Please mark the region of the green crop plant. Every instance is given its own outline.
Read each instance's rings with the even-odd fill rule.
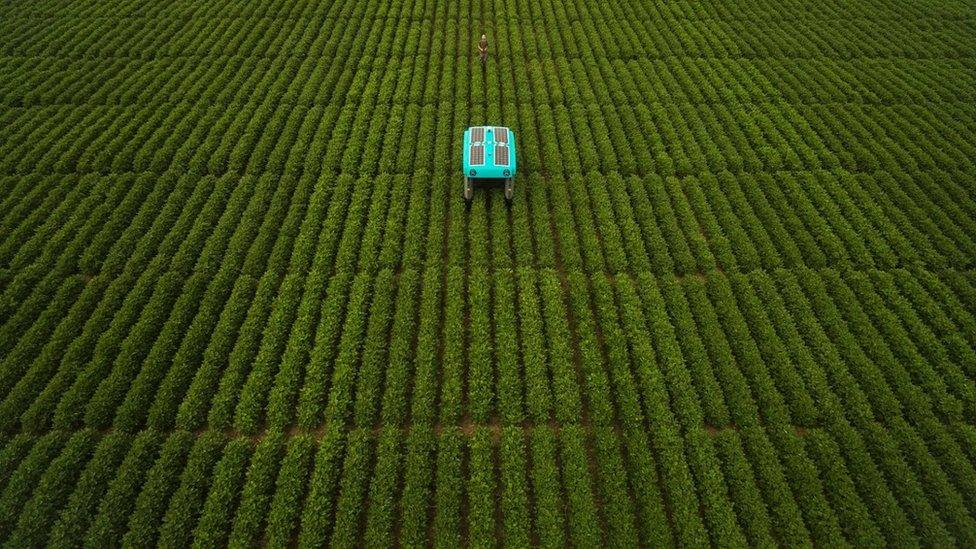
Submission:
[[[224,542],[230,530],[231,522],[245,478],[247,468],[253,449],[248,441],[242,439],[230,440],[224,447],[222,456],[214,467],[211,484],[200,512],[200,517],[192,534],[194,547],[205,547],[210,544],[218,545]]]
[[[972,10],[959,2],[819,3],[815,6],[748,2],[537,2],[223,1],[128,3],[5,2],[0,7],[0,520],[0,543],[10,546],[530,546],[973,546],[976,542],[976,162]],[[520,169],[510,205],[486,183],[467,205],[460,196],[463,132],[475,126],[511,128]]]

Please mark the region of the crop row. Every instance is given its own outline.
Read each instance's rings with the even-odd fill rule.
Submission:
[[[470,276],[430,266],[422,271],[344,274],[316,283],[327,295],[319,322],[301,306],[304,277],[280,275],[279,293],[263,306],[263,334],[246,335],[246,318],[215,392],[194,390],[200,381],[179,373],[187,364],[157,353],[207,349],[210,344],[183,336],[181,345],[162,344],[178,318],[215,318],[213,314],[173,311],[168,321],[143,313],[131,328],[135,334],[162,326],[157,338],[121,338],[107,357],[105,345],[57,401],[40,411],[28,398],[40,385],[17,384],[2,402],[7,411],[27,410],[7,427],[43,432],[43,425],[25,422],[41,413],[57,428],[112,427],[132,434],[143,428],[231,428],[250,434],[297,425],[301,431],[411,427],[407,457],[416,443],[429,455],[438,444],[421,433],[463,426],[464,416],[483,426],[497,421],[505,429],[530,425],[592,428],[600,482],[591,488],[604,501],[609,539],[622,543],[673,536],[690,545],[718,532],[748,540],[762,540],[770,527],[783,539],[837,543],[852,536],[867,542],[887,532],[849,522],[869,511],[898,526],[899,536],[913,537],[907,524],[922,522],[957,539],[968,540],[976,472],[963,425],[976,419],[971,337],[959,327],[973,325],[972,312],[951,284],[907,271],[781,270],[687,278],[570,273],[565,279],[552,270],[475,270]],[[718,465],[725,452],[740,452],[757,471],[758,494],[770,505],[769,525],[738,523]],[[633,514],[667,516],[678,517],[672,533],[625,518]],[[741,432],[742,450],[718,447],[706,429]],[[421,503],[428,500],[431,478],[406,476],[407,493]],[[851,508],[840,496],[854,488],[872,491]],[[149,523],[164,516],[158,501],[145,500]],[[349,482],[356,482],[373,458],[363,454]],[[213,467],[213,450],[203,449],[199,467]],[[346,488],[362,499],[368,487],[356,483]],[[137,523],[133,539],[156,535]],[[432,464],[418,464],[417,476],[430,474]],[[805,449],[810,430],[824,430],[819,436]],[[44,379],[44,373],[30,370],[28,380]],[[193,286],[167,299],[179,302]],[[241,526],[248,537],[260,523]],[[630,490],[616,480],[629,473]],[[286,351],[293,357],[285,363],[274,358]],[[214,376],[212,367],[198,371],[196,376]],[[172,456],[194,464],[193,454]],[[169,472],[157,483],[176,483]],[[626,505],[626,493],[642,494]],[[514,492],[513,506],[527,497]],[[198,412],[181,411],[191,401]]]
[[[183,102],[188,94],[200,94],[197,101],[206,105],[262,103],[310,107],[339,103],[345,88],[353,94],[346,101],[377,93],[382,104],[428,105],[461,98],[461,94],[484,86],[492,96],[517,94],[521,100],[542,108],[550,103],[570,105],[581,101],[605,104],[625,98],[647,105],[692,103],[699,107],[713,103],[793,105],[839,103],[862,106],[899,105],[904,112],[923,104],[963,103],[972,98],[971,90],[957,80],[964,65],[948,59],[894,60],[884,67],[860,59],[708,58],[681,58],[677,65],[672,58],[614,58],[609,62],[589,69],[577,55],[538,56],[524,51],[525,63],[514,63],[520,54],[506,51],[499,54],[502,80],[482,82],[476,72],[464,77],[466,51],[452,53],[420,39],[431,34],[429,27],[400,35],[410,37],[410,43],[380,44],[386,49],[360,54],[341,50],[343,33],[324,35],[301,56],[264,57],[243,55],[239,52],[220,52],[212,56],[165,56],[158,59],[125,56],[117,60],[80,58],[67,65],[61,57],[11,57],[0,60],[0,67],[12,78],[0,88],[0,100],[10,106],[35,107],[65,104],[96,106],[139,106]],[[381,84],[370,88],[350,84],[367,73],[335,70],[319,60],[337,54],[366,64]],[[295,79],[285,82],[257,79],[271,71],[284,71]],[[216,84],[239,82],[253,86],[251,96]],[[347,41],[355,37],[356,24],[351,22]],[[581,79],[579,89],[569,86],[570,79]],[[7,116],[17,117],[25,111],[8,111]],[[244,70],[254,82],[238,74]],[[644,81],[649,75],[655,78],[653,84]],[[525,45],[515,41],[512,50]],[[515,32],[506,28],[506,36]]]
[[[709,270],[715,254],[722,269],[753,269],[759,261],[754,254],[762,252],[761,265],[767,268],[800,264],[815,266],[851,261],[863,267],[918,263],[963,266],[972,253],[971,218],[967,191],[949,174],[855,176],[844,172],[819,172],[812,174],[782,174],[775,177],[741,175],[663,180],[607,177],[608,191],[581,178],[568,179],[578,213],[556,218],[577,223],[582,234],[591,215],[610,232],[603,237],[618,246],[627,246],[632,270],[647,271],[650,252],[653,272]],[[20,224],[4,243],[12,256],[22,231],[34,231],[36,236],[24,243],[8,261],[15,270],[41,255],[50,263],[62,264],[62,271],[46,272],[49,282],[73,265],[71,256],[53,241],[43,238],[45,227],[56,227],[59,212],[70,213],[87,187],[79,187],[67,197],[57,191],[72,180],[53,179],[62,183],[50,189],[44,202],[36,192],[14,198],[9,219]],[[525,189],[533,214],[521,208],[514,213],[514,230],[526,231],[526,224],[535,223],[536,251],[525,248],[528,238],[515,239],[515,260],[531,259],[533,252],[545,263],[553,262],[544,210],[547,205],[537,179],[529,179]],[[407,229],[415,235],[414,219],[426,224],[423,179],[415,178],[412,185]],[[25,298],[43,263],[35,263],[36,269],[18,273],[22,282],[5,280],[8,303]],[[102,254],[112,231],[122,231],[126,213],[136,208],[144,194],[134,196],[118,216],[120,223],[101,228]],[[403,221],[404,199],[391,205],[385,229],[388,233]],[[395,266],[395,251],[390,240],[382,242],[380,261]],[[553,208],[569,207],[560,187],[551,189]],[[81,267],[95,271],[94,250],[85,251]],[[621,252],[611,250],[612,271],[624,268]],[[369,244],[377,243],[384,228],[381,221],[371,229]],[[404,178],[396,177],[393,194],[405,198]],[[509,264],[511,251],[504,251],[495,259],[498,265]],[[390,180],[382,177],[375,182],[385,197]],[[470,261],[476,264],[487,262],[473,247]],[[19,215],[27,205],[35,205],[35,214],[25,218]],[[565,259],[572,267],[576,251],[564,248]],[[450,245],[449,251],[463,256],[463,243]],[[587,261],[591,270],[602,270],[599,258]],[[375,209],[369,217],[375,224],[384,212]],[[670,245],[677,260],[662,256]],[[61,227],[59,234],[71,235],[72,225]],[[101,197],[93,188],[88,198],[89,203]],[[82,221],[87,210],[81,209],[74,218]],[[591,205],[581,185],[593,194]],[[124,178],[110,189],[118,193]],[[345,212],[340,210],[334,223],[340,223]],[[54,216],[41,225],[42,214]],[[462,214],[456,209],[448,213],[453,218]],[[658,234],[668,236],[664,247]],[[385,198],[372,207],[382,209]],[[529,221],[518,218],[523,215],[533,215]],[[603,180],[594,173],[588,180]],[[76,238],[79,247],[89,243]],[[482,245],[473,237],[472,247]],[[340,185],[352,182],[340,177]],[[377,260],[370,256],[367,268]],[[710,244],[715,252],[701,248]],[[690,255],[693,246],[698,260]],[[90,180],[104,186],[106,181]]]
[[[592,170],[686,175],[723,171],[806,170],[844,168],[851,171],[955,169],[972,171],[973,148],[967,136],[972,83],[963,63],[942,57],[900,60],[895,67],[844,54],[808,59],[797,53],[717,60],[701,53],[661,58],[634,45],[653,43],[667,26],[648,31],[643,13],[602,13],[602,6],[507,8],[496,17],[504,23],[512,10],[538,10],[525,18],[553,22],[544,30],[510,21],[497,27],[497,77],[487,78],[467,58],[474,24],[442,4],[446,40],[435,40],[431,21],[414,19],[410,2],[370,19],[359,12],[381,9],[371,4],[338,4],[336,19],[242,18],[192,19],[217,30],[164,20],[126,28],[141,34],[127,36],[118,25],[109,32],[53,30],[67,51],[53,52],[39,63],[28,53],[0,65],[10,85],[0,89],[0,98],[7,103],[1,139],[10,146],[0,163],[3,173],[190,171],[218,175],[228,171],[255,173],[387,173],[404,165],[439,172],[453,166],[457,133],[472,120],[496,119],[524,133],[525,168],[569,175]],[[124,40],[140,50],[168,44],[182,52],[201,39],[232,43],[239,48],[199,57],[121,55],[66,63],[64,56],[79,50],[93,56],[88,39]],[[248,42],[259,40],[294,54],[269,57],[248,54]],[[766,29],[760,35],[795,45],[799,42]],[[65,20],[66,26],[104,23],[100,18]],[[398,144],[406,149],[382,156],[380,144]],[[592,22],[603,15],[626,32]],[[692,51],[701,45],[689,36],[684,47]],[[732,43],[720,34],[706,44]],[[320,32],[341,22],[339,32]],[[616,45],[633,52],[604,51]]]
[[[972,10],[960,4],[741,1],[648,3],[639,0],[318,2],[313,0],[76,3],[44,0],[0,6],[0,397],[0,539],[8,546],[486,545],[603,546],[976,546],[976,219]],[[488,122],[511,126],[518,136],[519,172],[511,208],[493,191],[480,191],[469,208],[459,198],[458,153],[463,128]],[[490,56],[483,71],[473,54],[481,32],[488,32]]]
[[[66,6],[54,0],[49,0],[22,6],[18,5],[10,8],[11,14],[22,15],[30,14],[40,17],[64,16],[69,18],[107,16],[124,17],[148,17],[175,16],[195,13],[202,17],[259,18],[274,15],[281,19],[294,19],[315,14],[328,14],[336,8],[311,2],[278,1],[260,5],[220,2],[208,2],[191,6],[181,4],[156,6],[145,6],[134,2],[108,6],[99,3],[80,6]],[[759,21],[767,19],[781,19],[805,5],[798,1],[749,3],[744,5],[732,4],[702,5],[692,1],[682,0],[653,8],[659,16],[680,19],[705,19],[720,18],[739,21]],[[844,2],[832,1],[802,10],[806,16],[816,21],[844,17],[884,22],[902,19],[876,5],[850,5]],[[900,13],[914,22],[931,18],[952,18],[965,13],[965,7],[950,5],[930,9],[909,4]],[[414,19],[429,15],[437,4],[421,4],[411,13]],[[402,9],[403,2],[394,2],[391,6],[383,5],[377,13],[387,13],[392,9]],[[571,10],[578,9],[571,2],[566,9]],[[471,3],[461,3],[466,9],[470,9]],[[408,7],[413,11],[413,5],[408,3]]]
[[[899,497],[909,486],[876,484],[865,490],[862,476],[871,473],[846,455],[848,440],[828,426],[793,432],[766,426],[669,434],[670,442],[649,442],[640,434],[595,427],[475,427],[425,428],[338,431],[330,428],[320,436],[270,433],[257,442],[207,431],[195,436],[180,430],[169,435],[153,431],[101,435],[86,429],[72,434],[16,435],[0,451],[8,472],[0,487],[0,504],[7,512],[0,529],[10,544],[98,546],[109,544],[221,545],[253,543],[350,546],[365,538],[369,544],[412,543],[443,545],[492,539],[519,546],[534,538],[543,546],[610,543],[703,543],[725,541],[734,544],[775,545],[779,539],[805,545],[828,540],[838,544],[885,543],[912,545],[924,540],[967,544],[973,523],[962,496],[955,492],[956,507],[931,497],[905,501]],[[878,427],[873,434],[883,439],[902,437],[898,427]],[[686,459],[690,470],[673,467]]]
[[[165,271],[193,274],[197,297],[206,298],[209,318],[193,330],[206,335],[230,296],[248,298],[240,274],[262,281],[267,300],[275,297],[282,273],[349,273],[416,268],[442,258],[447,264],[467,268],[559,267],[590,272],[676,274],[806,267],[967,269],[976,253],[971,193],[954,174],[942,172],[866,176],[840,171],[814,172],[665,178],[591,174],[560,179],[530,175],[519,188],[520,206],[507,211],[486,197],[468,211],[461,208],[445,177],[416,176],[338,177],[332,185],[306,176],[278,181],[271,174],[260,177],[127,176],[41,177],[34,191],[19,182],[11,192],[3,222],[10,230],[0,244],[6,275],[0,279],[0,308],[8,319],[0,329],[10,361],[19,365],[4,375],[20,375],[74,303],[76,322],[59,324],[64,333],[75,335],[89,316],[118,309],[126,291],[140,285],[140,301]],[[220,216],[232,186],[237,187],[233,206]],[[234,216],[242,214],[256,223],[234,227]],[[116,300],[110,310],[97,307],[111,296]],[[186,192],[191,198],[182,212],[176,209]],[[180,244],[178,234],[195,238]],[[0,380],[7,389],[16,379]],[[301,288],[291,285],[297,301]]]
[[[229,105],[166,103],[139,105],[60,105],[14,109],[0,139],[11,142],[0,159],[0,172],[7,174],[68,173],[185,172],[220,175],[226,172],[293,175],[410,173],[406,166],[442,174],[456,172],[458,137],[466,126],[488,118],[510,126],[521,136],[520,160],[524,171],[571,175],[593,171],[686,176],[731,172],[797,171],[826,169],[873,173],[881,169],[895,174],[937,170],[972,171],[973,148],[965,133],[972,113],[951,103],[935,106],[762,103],[662,103],[603,90],[600,97],[566,98],[568,105],[543,98],[534,104],[513,100],[514,90],[488,92],[499,96],[486,111],[479,105],[467,112],[452,98],[427,104],[405,103],[390,94],[409,85],[409,77],[399,84],[395,77],[345,80],[345,85],[360,86],[362,92],[349,102],[310,106],[280,104],[272,99]],[[476,89],[481,88],[480,75],[473,74]],[[529,88],[546,90],[544,81]],[[219,90],[237,85],[224,81]],[[453,83],[445,83],[453,96]],[[282,86],[293,81],[279,79]]]
[[[447,414],[460,415],[459,372],[469,371],[470,411],[485,422],[494,407],[505,412],[508,425],[543,412],[527,408],[518,369],[522,353],[539,365],[545,349],[517,347],[518,320],[540,333],[539,299],[532,294],[537,272],[512,261],[532,254],[530,232],[556,238],[560,264],[571,271],[606,272],[661,272],[667,282],[674,274],[765,272],[786,266],[795,274],[809,267],[851,263],[868,273],[827,271],[817,275],[830,287],[840,309],[816,310],[817,317],[846,319],[856,337],[884,338],[890,348],[867,357],[892,371],[891,379],[908,392],[909,411],[930,409],[943,421],[976,417],[971,339],[971,289],[942,287],[941,281],[915,282],[919,258],[895,256],[928,244],[933,258],[964,257],[971,246],[966,213],[926,220],[919,205],[953,207],[949,194],[932,181],[898,187],[891,179],[866,180],[862,195],[884,186],[891,195],[889,215],[865,208],[875,220],[929,222],[919,227],[903,222],[904,233],[873,230],[863,215],[855,226],[842,214],[857,211],[852,200],[837,208],[830,196],[851,197],[828,173],[799,185],[791,177],[749,191],[771,233],[753,231],[763,245],[750,248],[753,239],[735,221],[752,212],[740,189],[725,185],[741,212],[714,214],[706,199],[726,207],[721,189],[695,187],[696,180],[619,178],[570,180],[569,189],[546,182],[555,211],[550,219],[538,210],[512,216],[503,208],[479,201],[461,223],[454,223],[461,206],[444,207],[446,190],[439,185],[427,210],[423,178],[340,179],[336,188],[315,185],[307,178],[275,185],[273,178],[200,180],[181,211],[177,192],[91,180],[92,187],[78,186],[51,209],[52,236],[29,240],[10,260],[16,274],[3,289],[9,316],[1,327],[5,354],[0,405],[5,429],[115,425],[124,429],[214,426],[256,432],[269,419],[282,428],[294,420],[309,430],[325,420],[348,421],[352,415],[375,418],[378,390],[355,405],[357,367],[368,358],[367,379],[377,381],[386,341],[392,341],[394,387],[384,395],[384,421],[434,421],[441,361],[448,360]],[[792,389],[759,405],[770,414],[789,402],[811,418],[809,398]],[[101,202],[133,216],[131,223],[97,223],[88,209]],[[464,255],[467,233],[469,274],[447,274],[436,250]],[[736,230],[737,246],[709,244],[709,236],[721,243],[722,223]],[[546,402],[548,389],[532,381],[532,407]],[[389,203],[391,194],[406,197],[408,182],[412,186],[408,211]],[[732,317],[733,341],[743,341],[746,326]],[[463,349],[446,347],[445,340],[467,341],[467,371]],[[871,250],[877,250],[885,271],[872,271]],[[423,399],[407,407],[403,400],[411,389]],[[907,275],[892,278],[892,266],[908,265]],[[745,347],[738,360],[755,360],[757,351]],[[473,323],[459,334],[456,324],[468,314]],[[698,296],[693,277],[683,282],[689,295]],[[723,292],[710,296],[722,315]],[[706,409],[722,409],[715,398],[707,397]],[[96,273],[69,276],[79,265]],[[783,262],[776,248],[789,252],[795,259]],[[188,190],[186,178],[166,183]],[[453,311],[450,323],[441,321],[443,308]],[[406,294],[393,297],[393,285],[402,285]],[[556,259],[547,242],[536,247]],[[764,387],[763,376],[745,382]],[[387,264],[400,248],[402,261]],[[594,353],[580,340],[584,358]],[[47,221],[34,230],[45,235]],[[878,404],[887,414],[897,407]],[[262,222],[238,224],[241,217]],[[546,373],[536,364],[533,376]]]
[[[579,36],[605,56],[655,56],[690,46],[714,56],[790,55],[808,57],[894,56],[919,57],[954,56],[953,46],[965,36],[963,25],[947,25],[946,32],[934,33],[917,19],[940,14],[920,9],[917,16],[891,17],[887,7],[872,5],[856,8],[840,3],[822,8],[822,17],[810,17],[811,28],[795,29],[786,16],[795,12],[787,5],[723,5],[712,8],[726,13],[708,13],[709,9],[682,2],[671,6],[648,6],[631,1],[548,3],[535,4],[509,0],[494,6],[494,19],[515,24],[544,38],[551,51],[578,55],[578,45],[569,38]],[[39,35],[36,41],[15,40],[5,46],[5,53],[60,55],[76,51],[139,55],[148,48],[166,55],[207,54],[236,51],[255,56],[307,48],[319,29],[337,20],[365,21],[368,27],[380,27],[383,21],[400,19],[428,25],[445,20],[466,22],[470,13],[480,14],[476,2],[462,2],[457,4],[409,2],[319,5],[313,2],[285,0],[257,9],[242,2],[215,1],[193,6],[178,5],[148,8],[107,10],[103,3],[94,4],[89,14],[71,14],[72,9],[61,8],[63,25],[37,24],[27,30]],[[36,15],[45,11],[44,6],[31,7],[18,19],[50,21]],[[119,20],[134,16],[157,25],[117,26]],[[892,35],[907,36],[905,42],[892,39]],[[112,32],[91,32],[108,26]],[[765,19],[757,26],[754,17]]]

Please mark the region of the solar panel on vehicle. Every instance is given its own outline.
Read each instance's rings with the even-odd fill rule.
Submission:
[[[509,148],[503,143],[499,143],[495,145],[494,152],[494,161],[495,165],[500,165],[507,166],[509,163]]]
[[[479,144],[471,146],[470,155],[470,165],[483,165],[485,162],[485,149],[484,145]]]
[[[471,142],[483,142],[485,135],[485,127],[474,127],[471,131]]]
[[[501,143],[508,143],[508,132],[507,128],[503,127],[493,127],[494,138],[496,142]]]

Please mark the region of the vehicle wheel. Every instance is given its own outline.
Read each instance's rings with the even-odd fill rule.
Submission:
[[[473,197],[473,184],[470,178],[465,175],[464,181],[463,192],[462,197],[469,205]]]
[[[511,203],[514,198],[514,183],[512,178],[507,178],[505,181],[505,198],[508,203]]]

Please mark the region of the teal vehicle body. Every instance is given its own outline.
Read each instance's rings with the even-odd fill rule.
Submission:
[[[477,179],[486,178],[500,179],[515,176],[517,168],[517,163],[515,135],[509,128],[498,126],[480,126],[468,128],[464,133],[463,146],[463,171],[468,177]]]
[[[463,196],[466,201],[472,200],[475,184],[481,180],[498,180],[504,182],[506,200],[511,201],[514,196],[514,177],[517,171],[517,161],[515,135],[509,128],[500,126],[474,126],[466,129],[463,136],[462,167],[465,179]]]

